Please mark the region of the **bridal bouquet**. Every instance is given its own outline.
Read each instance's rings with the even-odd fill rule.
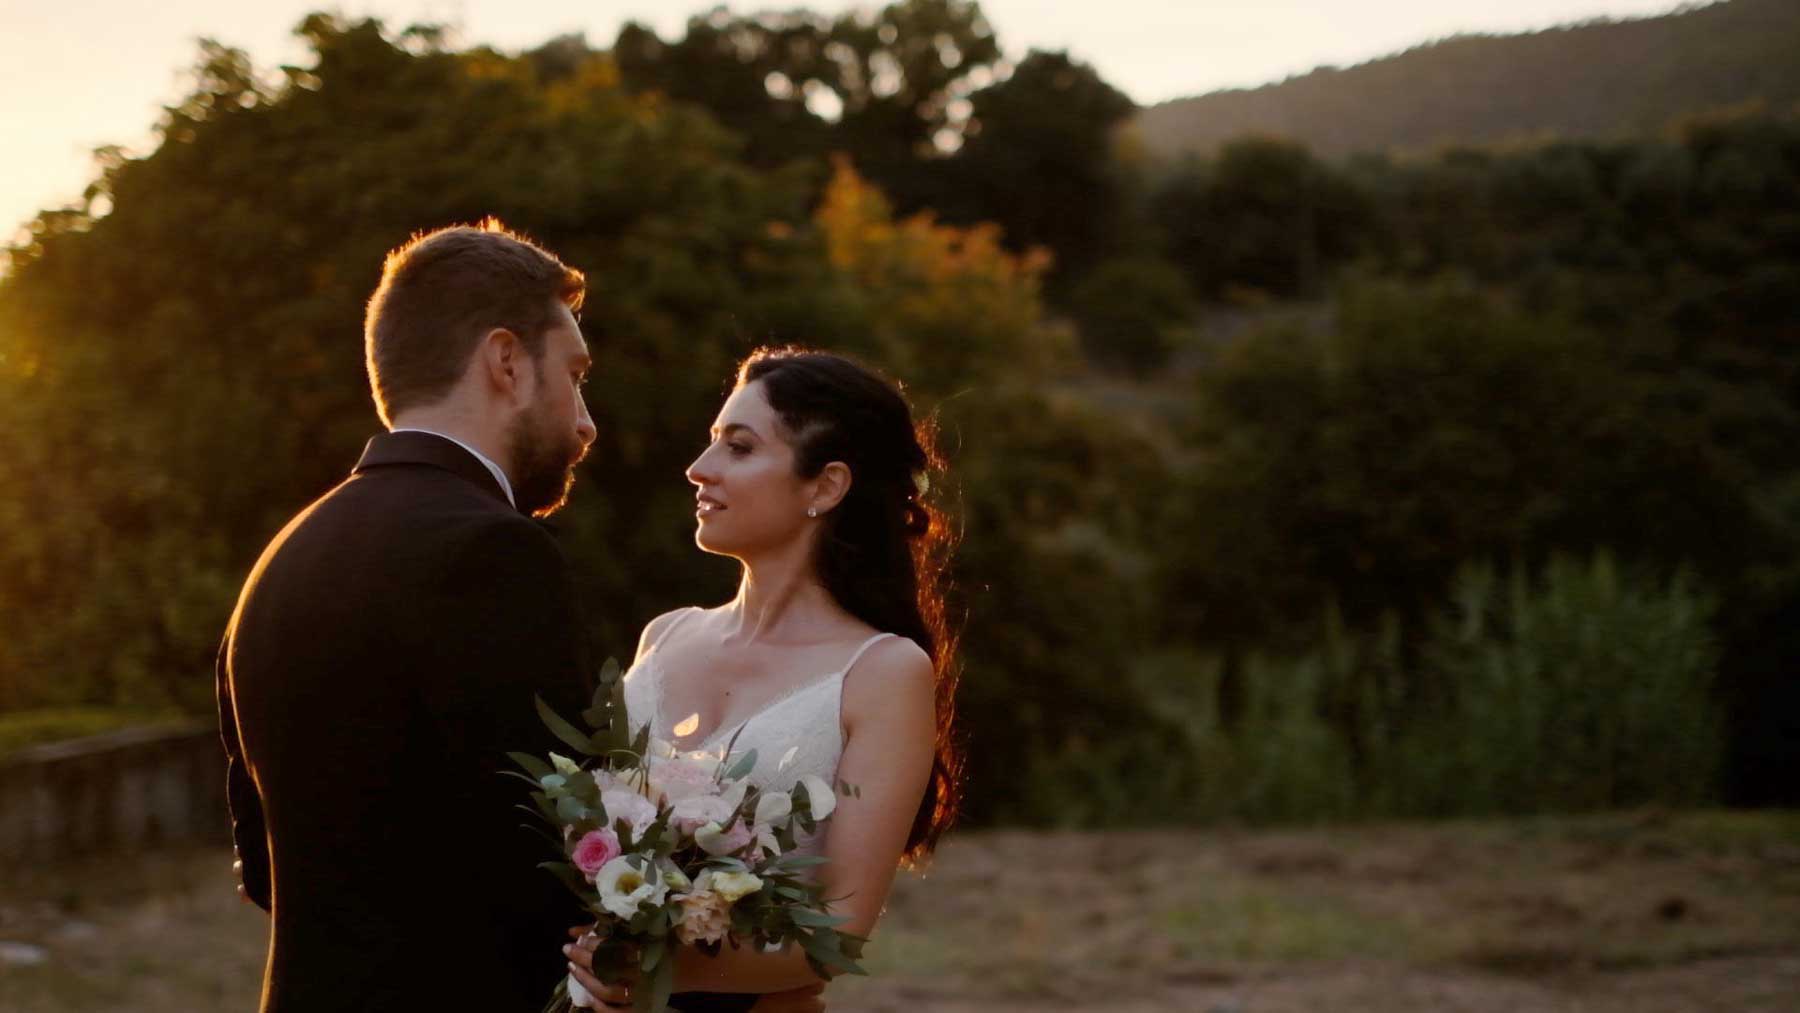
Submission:
[[[857,963],[864,939],[835,930],[844,920],[827,913],[821,888],[804,871],[826,860],[792,853],[798,832],[814,833],[837,805],[833,788],[816,776],[801,777],[790,791],[764,791],[745,780],[757,761],[754,749],[735,758],[729,744],[722,754],[682,753],[651,737],[647,726],[634,736],[627,721],[618,663],[608,660],[592,705],[581,717],[594,730],[585,733],[538,699],[538,711],[550,730],[578,756],[508,754],[524,773],[509,772],[530,782],[537,813],[549,824],[565,859],[540,865],[563,880],[595,917],[600,944],[593,963],[601,978],[621,978],[636,970],[651,987],[633,989],[635,1009],[647,1013],[666,1009],[673,982],[675,944],[688,944],[716,956],[724,945],[774,948],[797,942],[820,977],[865,972]],[[592,1005],[591,998],[571,976],[557,986],[546,1010]]]

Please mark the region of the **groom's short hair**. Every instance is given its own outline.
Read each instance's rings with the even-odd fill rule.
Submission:
[[[391,425],[398,412],[435,402],[447,394],[463,374],[479,339],[494,328],[506,328],[516,334],[534,359],[541,356],[552,309],[557,302],[579,311],[585,295],[584,274],[491,217],[475,225],[458,225],[417,234],[386,256],[380,283],[367,304],[364,329],[366,361],[376,408],[384,424]]]

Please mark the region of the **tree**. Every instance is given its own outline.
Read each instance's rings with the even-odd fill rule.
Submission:
[[[1247,138],[1227,145],[1213,162],[1187,161],[1156,188],[1151,197],[1150,220],[1162,228],[1165,255],[1186,270],[1195,291],[1213,297],[1259,292],[1267,296],[1316,298],[1324,293],[1329,269],[1349,259],[1366,243],[1371,220],[1364,197],[1349,179],[1296,144],[1271,138]]]
[[[1623,557],[1665,567],[1691,563],[1714,583],[1741,571],[1771,534],[1723,459],[1698,449],[1691,421],[1609,358],[1602,339],[1570,322],[1523,313],[1501,297],[1447,278],[1422,287],[1369,281],[1346,286],[1335,319],[1316,329],[1277,327],[1256,332],[1225,350],[1199,381],[1193,448],[1198,458],[1184,495],[1191,536],[1170,563],[1192,629],[1229,644],[1277,637],[1335,600],[1353,625],[1367,625],[1388,610],[1415,617],[1441,593],[1457,567],[1468,561],[1534,562],[1554,551],[1617,550]]]
[[[266,87],[237,52],[207,49],[192,97],[171,113],[156,151],[137,159],[108,155],[90,210],[45,215],[0,288],[0,519],[0,708],[76,703],[208,708],[211,657],[243,575],[280,524],[343,476],[376,426],[363,369],[359,322],[383,253],[415,230],[496,213],[586,271],[590,287],[582,324],[597,357],[588,397],[600,432],[570,507],[557,516],[601,653],[628,655],[641,622],[674,605],[729,593],[735,567],[692,548],[691,487],[682,479],[740,357],[756,344],[796,341],[853,352],[902,380],[921,415],[940,417],[951,437],[952,468],[937,494],[980,505],[980,550],[957,563],[963,605],[982,614],[968,636],[972,733],[983,742],[1006,737],[974,722],[1008,721],[1000,696],[1032,692],[1030,658],[1055,657],[1060,700],[1099,701],[1112,640],[1037,624],[1078,614],[1086,601],[1136,594],[1129,544],[1104,551],[1110,570],[1092,571],[1096,541],[1061,495],[1030,494],[1068,534],[1044,543],[1013,520],[1021,480],[1081,484],[1107,448],[1098,443],[1078,461],[1044,454],[1062,439],[1100,439],[1079,414],[1049,429],[1031,399],[1050,371],[1073,360],[1068,333],[1044,322],[1038,293],[1043,259],[1005,251],[993,227],[956,228],[922,215],[896,217],[881,191],[841,165],[815,208],[816,168],[760,171],[737,160],[738,141],[698,107],[624,90],[608,57],[570,44],[513,57],[320,16],[303,25],[316,59]],[[973,787],[977,811],[997,812],[1003,765]],[[993,754],[1004,766],[1025,763],[1030,742]],[[1045,744],[1071,733],[1047,710]]]
[[[934,204],[948,217],[960,222],[997,221],[1013,249],[1041,246],[1053,252],[1057,277],[1066,285],[1120,245],[1119,226],[1124,213],[1121,179],[1113,157],[1112,135],[1136,108],[1129,98],[1106,83],[1090,66],[1071,59],[1066,53],[1032,51],[1005,80],[973,93],[970,135],[955,156],[943,164]]]
[[[1101,264],[1075,290],[1069,300],[1085,352],[1094,363],[1144,377],[1168,364],[1182,327],[1190,322],[1195,308],[1184,277],[1175,267],[1154,257],[1121,258]]]
[[[919,210],[932,195],[923,168],[959,143],[967,117],[967,97],[1000,66],[1001,54],[993,29],[970,0],[902,0],[872,12],[854,10],[833,19],[804,10],[737,17],[722,7],[689,20],[683,39],[666,43],[641,25],[628,24],[615,43],[614,54],[628,89],[635,93],[654,92],[699,105],[746,138],[746,156],[752,165],[768,166],[830,150],[846,154],[906,211]]]
[[[204,674],[236,587],[255,554],[289,514],[339,480],[375,425],[360,354],[360,313],[384,252],[417,229],[495,214],[541,238],[591,274],[590,334],[631,336],[607,348],[596,401],[605,435],[595,452],[619,498],[569,519],[586,545],[611,546],[645,514],[685,515],[680,467],[735,356],[793,312],[766,292],[824,270],[819,245],[783,237],[807,226],[805,179],[750,173],[730,158],[730,139],[701,114],[635,100],[618,89],[598,56],[573,75],[540,86],[531,62],[480,49],[452,52],[385,35],[378,24],[314,16],[301,25],[316,60],[266,89],[240,53],[208,44],[190,97],[169,110],[158,149],[142,159],[108,158],[92,193],[111,213],[46,216],[0,289],[6,332],[6,445],[0,467],[8,513],[55,502],[54,515],[0,533],[0,591],[9,620],[3,680],[21,699],[201,706],[210,692]],[[668,521],[648,526],[623,560],[602,549],[583,567],[603,644],[627,644],[648,600],[693,592],[689,576],[710,572]]]
[[[828,60],[829,26],[816,16],[800,12],[739,19],[720,7],[690,19],[682,39],[665,43],[651,30],[631,21],[618,34],[611,53],[627,89],[636,94],[653,93],[701,106],[744,139],[743,159],[752,166],[771,167],[825,153],[833,127],[807,107],[809,92],[836,78],[837,68]]]
[[[846,162],[840,161],[816,216],[831,264],[852,284],[851,294],[860,304],[858,315],[871,323],[865,335],[845,335],[846,347],[866,350],[895,368],[921,389],[944,397],[1000,377],[1037,377],[1070,360],[1072,348],[1067,336],[1040,325],[1039,283],[1046,264],[1042,256],[1009,254],[1000,244],[998,231],[990,224],[964,229],[937,224],[927,213],[896,221],[886,197],[862,180]]]

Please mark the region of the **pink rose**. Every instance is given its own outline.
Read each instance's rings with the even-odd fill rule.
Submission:
[[[573,862],[590,881],[605,864],[620,855],[622,850],[615,832],[610,829],[601,829],[586,833],[576,845],[573,855]]]

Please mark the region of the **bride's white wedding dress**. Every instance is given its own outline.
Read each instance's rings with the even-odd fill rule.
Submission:
[[[742,722],[714,730],[701,740],[676,746],[681,753],[721,755],[729,743],[735,757],[756,750],[756,762],[746,779],[762,790],[788,791],[805,775],[817,776],[837,791],[836,774],[843,747],[841,716],[842,686],[847,673],[872,645],[896,634],[878,633],[864,641],[837,670],[800,682],[794,688],[763,705]],[[677,629],[703,609],[692,606],[673,618],[624,675],[627,718],[635,733],[648,722],[653,738],[674,743],[673,724],[689,716],[664,714],[661,647]],[[796,840],[796,853],[817,855],[822,847],[822,832]]]

